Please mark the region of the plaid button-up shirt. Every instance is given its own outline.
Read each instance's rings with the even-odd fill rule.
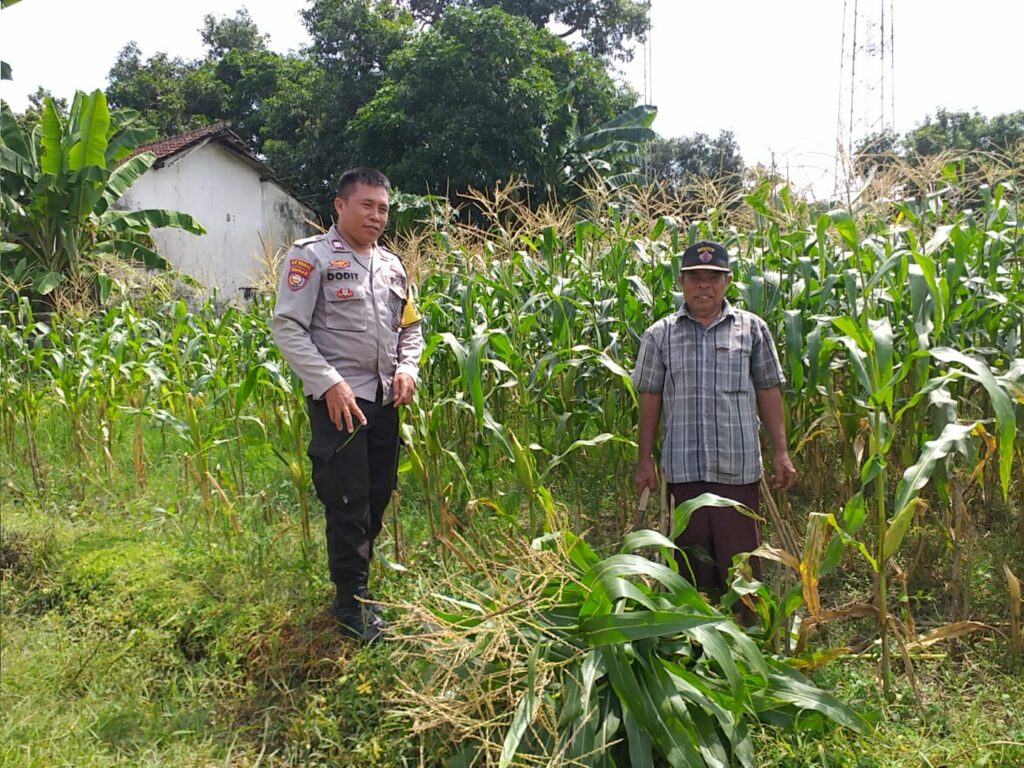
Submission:
[[[722,315],[707,328],[689,314],[685,305],[675,314],[659,320],[644,332],[632,380],[637,392],[662,394],[662,420],[664,428],[661,461],[668,483],[706,482],[736,485],[756,482],[762,473],[758,426],[756,390],[777,387],[785,380],[773,340],[764,321],[752,313],[734,308],[724,301]]]

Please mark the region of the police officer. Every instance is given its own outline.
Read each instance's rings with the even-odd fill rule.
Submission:
[[[282,272],[271,329],[284,358],[302,380],[311,424],[310,456],[314,486],[325,509],[329,573],[337,591],[331,609],[343,633],[365,642],[376,639],[385,627],[370,600],[367,582],[374,541],[382,526],[383,514],[395,486],[398,450],[398,407],[412,401],[423,343],[420,320],[411,299],[407,274],[399,258],[376,244],[388,220],[390,184],[383,174],[371,168],[355,168],[341,174],[334,203],[338,223],[324,234],[297,241],[289,251]]]

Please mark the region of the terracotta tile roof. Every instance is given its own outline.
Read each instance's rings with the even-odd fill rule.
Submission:
[[[145,152],[153,152],[159,160],[165,158],[202,141],[219,135],[232,133],[226,123],[220,122],[145,144],[140,145],[133,150],[132,155],[136,155]]]
[[[130,158],[145,152],[152,152],[157,156],[153,167],[157,169],[173,161],[174,156],[195,146],[210,142],[216,142],[253,168],[257,173],[261,181],[270,181],[313,211],[312,207],[276,178],[271,170],[253,151],[251,146],[230,128],[227,122],[220,122],[138,146],[132,151]]]

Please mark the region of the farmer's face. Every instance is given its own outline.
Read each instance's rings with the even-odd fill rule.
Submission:
[[[716,314],[721,308],[725,293],[731,281],[731,273],[707,269],[696,269],[682,272],[680,277],[685,301],[690,312],[699,317],[704,317]]]

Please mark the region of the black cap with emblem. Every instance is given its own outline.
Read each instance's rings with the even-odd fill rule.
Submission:
[[[712,241],[705,240],[696,242],[684,251],[679,271],[702,270],[710,270],[726,272],[730,272],[728,252],[722,245]]]

